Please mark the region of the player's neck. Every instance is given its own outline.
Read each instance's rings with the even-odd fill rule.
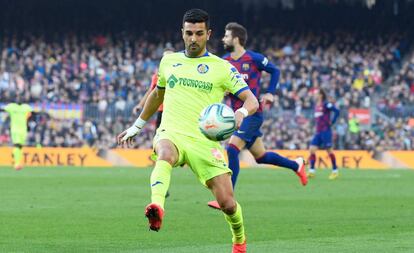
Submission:
[[[207,53],[207,49],[205,47],[199,54],[195,56],[193,55],[188,54],[187,50],[184,51],[185,55],[190,58],[198,58],[203,56]]]
[[[246,51],[244,47],[240,46],[235,46],[234,51],[230,54],[232,58],[236,60],[238,59],[245,54]]]

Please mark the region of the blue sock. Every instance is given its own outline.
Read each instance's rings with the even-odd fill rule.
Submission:
[[[315,154],[311,154],[309,158],[310,166],[311,169],[315,169],[316,157],[316,155]]]
[[[229,144],[227,147],[227,152],[229,164],[229,167],[232,171],[232,180],[233,190],[235,187],[236,183],[240,168],[238,154],[239,156],[240,151],[235,145]]]
[[[337,169],[336,161],[336,157],[335,157],[334,153],[330,153],[329,155],[332,163],[333,169],[333,171],[336,171]]]
[[[297,171],[298,169],[298,165],[295,161],[291,160],[288,159],[273,152],[266,152],[263,156],[257,159],[256,158],[257,163],[264,164],[270,164],[286,168],[292,169],[293,171]]]

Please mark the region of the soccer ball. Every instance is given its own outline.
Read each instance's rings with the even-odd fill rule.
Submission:
[[[199,129],[208,139],[216,141],[220,141],[224,140],[228,138],[232,135],[235,130],[236,125],[235,120],[235,114],[231,108],[224,104],[217,103],[208,106],[201,112],[199,120]]]

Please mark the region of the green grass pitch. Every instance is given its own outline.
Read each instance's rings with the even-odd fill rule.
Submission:
[[[185,168],[174,169],[163,227],[159,233],[148,231],[147,222],[144,216],[144,208],[150,199],[149,176],[151,170],[128,168],[117,169],[89,168],[26,168],[19,172],[3,167],[0,171],[0,252],[115,252],[222,253],[231,253],[231,234],[222,214],[206,206],[206,202],[211,200],[211,193],[200,184],[190,170]],[[342,170],[340,178],[336,181],[327,180],[329,171],[321,169],[307,187],[302,187],[294,174],[287,170],[245,169],[240,174],[236,195],[243,208],[248,244],[248,252],[266,253],[285,252],[414,252],[414,171],[404,170]]]

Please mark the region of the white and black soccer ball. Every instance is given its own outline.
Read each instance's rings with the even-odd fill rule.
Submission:
[[[216,141],[220,141],[224,140],[228,138],[232,135],[235,130],[236,125],[235,120],[235,115],[233,110],[229,106],[220,103],[216,103],[208,106],[201,112],[199,120],[199,129],[208,139]]]

